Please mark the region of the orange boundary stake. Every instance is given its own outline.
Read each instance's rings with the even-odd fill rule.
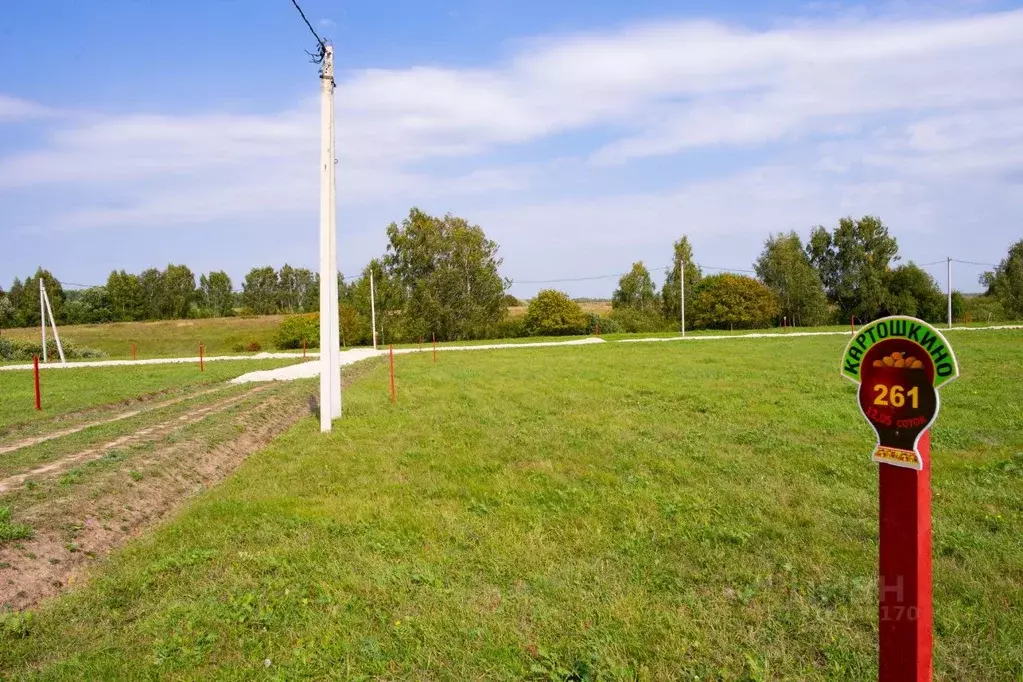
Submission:
[[[303,338],[303,358],[306,358],[307,352],[307,342],[305,338]]]
[[[851,331],[851,335],[855,337],[855,320],[854,316],[851,316],[850,319]]]
[[[390,381],[391,399],[392,403],[396,401],[395,380],[394,365],[393,344],[389,345],[390,369]]]
[[[204,373],[204,350],[202,342],[200,340],[199,347],[200,371]]]
[[[137,355],[136,344],[132,343],[132,357],[133,361],[137,359]]]
[[[35,408],[37,411],[41,411],[41,402],[40,379],[38,355],[33,355],[34,377],[35,401]]]
[[[596,337],[600,338],[600,332],[599,321],[597,321],[595,327],[595,333]]]
[[[435,364],[437,360],[437,349],[435,333],[433,333],[433,357]]]

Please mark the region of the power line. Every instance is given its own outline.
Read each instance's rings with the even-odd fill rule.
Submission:
[[[982,263],[962,260],[954,259],[950,259],[954,262],[964,264],[972,265],[982,267],[990,267],[997,268],[1000,266],[996,264],[986,263]]]
[[[312,59],[313,63],[319,64],[323,61],[326,50],[326,46],[325,42],[314,29],[296,0],[292,0],[292,3],[306,25],[316,40],[318,47],[316,53],[307,52]]]

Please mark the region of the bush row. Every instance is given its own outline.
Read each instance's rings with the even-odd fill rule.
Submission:
[[[18,341],[6,338],[0,338],[0,361],[31,361],[34,355],[42,359],[43,353],[41,343]],[[86,347],[78,347],[67,341],[63,341],[62,345],[65,357],[69,359],[86,359],[107,357],[105,352]],[[51,359],[58,357],[58,351],[55,343],[47,345],[48,355]]]

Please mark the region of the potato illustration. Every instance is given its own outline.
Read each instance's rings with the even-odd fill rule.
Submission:
[[[919,360],[914,360],[914,362],[910,365],[909,366],[913,369],[922,369],[923,367],[923,363]]]
[[[910,367],[918,360],[913,356],[908,356],[910,357],[906,357],[904,362],[906,367]]]
[[[882,360],[883,365],[889,367],[893,367],[895,363],[893,359],[889,356],[885,356]]]
[[[874,360],[872,364],[874,368],[879,368],[884,366],[881,360]]]

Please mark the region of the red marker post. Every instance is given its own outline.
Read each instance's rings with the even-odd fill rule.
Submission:
[[[41,401],[40,378],[38,355],[34,355],[33,358],[34,378],[35,400],[35,408],[37,411],[41,411]]]
[[[389,347],[390,369],[390,381],[391,399],[392,403],[397,401],[396,400],[395,383],[394,366],[393,343]]]
[[[132,343],[132,357],[133,361],[137,360],[137,357],[136,344]]]
[[[857,393],[860,410],[878,436],[872,459],[879,464],[879,560],[878,564],[879,620],[879,679],[883,682],[928,682],[932,679],[933,628],[930,429],[940,409],[939,388],[959,376],[957,361],[946,339],[933,326],[914,318],[896,316],[873,321],[854,334],[844,353],[841,375],[859,385]]]
[[[303,358],[306,358],[307,352],[307,341],[304,337],[303,340]]]
[[[204,373],[204,351],[202,342],[200,340],[199,347],[200,371]]]
[[[435,333],[433,333],[433,357],[435,364],[437,360],[437,349]]]

